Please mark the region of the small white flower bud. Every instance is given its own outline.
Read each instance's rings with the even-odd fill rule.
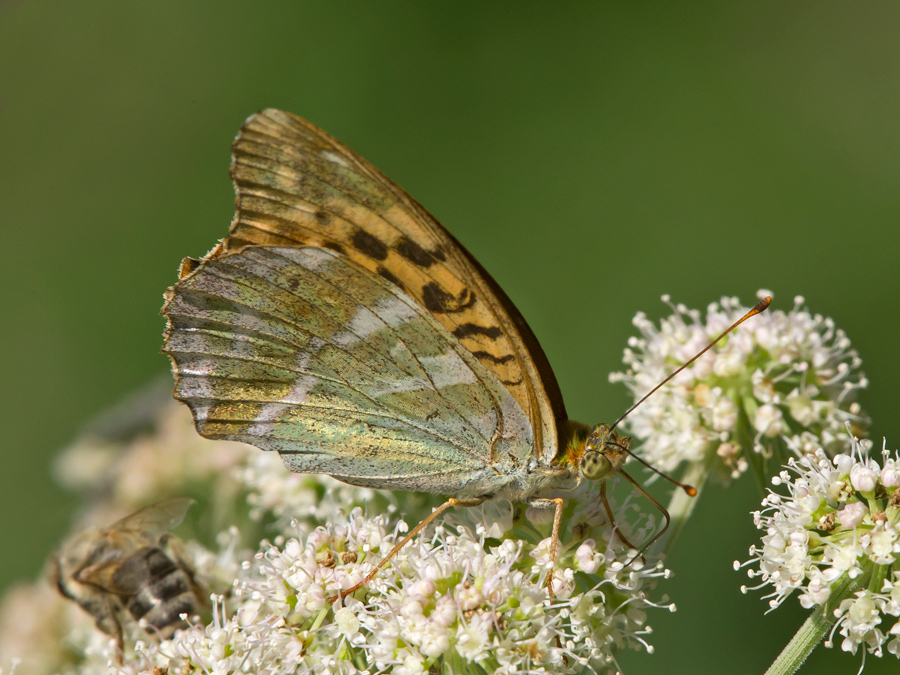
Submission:
[[[394,667],[392,672],[398,675],[420,675],[426,672],[424,666],[424,659],[419,655],[411,653],[407,649],[402,649],[397,655],[397,659],[400,663]]]
[[[834,457],[833,461],[840,475],[849,475],[850,471],[855,464],[854,458],[846,454],[841,454]]]
[[[864,493],[869,493],[874,492],[880,474],[869,466],[861,464],[855,464],[850,471],[850,481],[852,486],[858,491]]]
[[[476,609],[481,606],[483,599],[479,590],[474,585],[461,585],[456,588],[455,597],[456,601],[459,607],[462,611],[468,611]]]
[[[761,371],[756,370],[752,376],[753,392],[753,396],[758,400],[762,402],[771,402],[775,397],[777,392],[770,379],[764,377]]]
[[[861,502],[856,502],[847,505],[837,513],[838,520],[844,528],[851,529],[859,526],[863,521],[868,511],[866,505]]]
[[[551,557],[551,546],[552,538],[548,537],[540,542],[532,551],[531,555],[540,567],[546,567],[550,565],[554,562]]]
[[[284,543],[284,553],[288,556],[293,558],[301,556],[303,552],[303,548],[297,539],[293,539],[293,538]]]
[[[754,427],[768,437],[773,438],[780,435],[784,430],[783,416],[781,410],[776,406],[769,404],[764,404],[758,408],[754,417]]]
[[[307,538],[307,543],[312,549],[317,551],[331,544],[331,536],[323,529],[319,528],[310,533]],[[290,540],[285,547],[285,552],[293,556],[299,555],[299,551],[295,553],[296,549],[291,546],[300,547],[296,540]]]
[[[796,421],[805,426],[810,426],[817,420],[817,412],[810,396],[798,394],[789,397],[786,402],[791,415]]]
[[[885,487],[895,487],[900,486],[900,464],[889,458],[885,463],[885,465],[881,472],[881,481]]]
[[[557,569],[552,571],[551,576],[550,586],[555,597],[566,599],[570,596],[574,587],[574,572],[570,569]]]
[[[602,558],[595,550],[596,542],[592,539],[587,539],[577,549],[574,557],[574,561],[577,568],[586,573],[590,574],[594,574],[599,568]]]
[[[409,586],[408,593],[411,598],[421,601],[430,597],[436,592],[436,584],[431,578],[423,578],[414,582]]]
[[[360,623],[358,618],[350,609],[343,607],[335,612],[334,617],[335,623],[342,634],[349,637],[355,634],[359,631]]]
[[[724,377],[730,377],[740,373],[744,366],[746,359],[745,354],[736,350],[720,354],[713,367],[713,371],[717,376]]]
[[[420,617],[424,616],[424,610],[421,602],[412,599],[408,599],[402,603],[399,609],[400,615],[408,619]]]
[[[717,400],[712,409],[711,422],[712,428],[717,431],[731,431],[736,427],[739,409],[731,399],[722,397]]]
[[[435,608],[429,618],[435,624],[445,628],[451,625],[456,619],[459,609],[453,597],[446,595],[439,598],[436,603]]]

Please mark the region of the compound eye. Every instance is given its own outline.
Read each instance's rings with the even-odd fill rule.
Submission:
[[[581,470],[582,474],[586,479],[593,480],[601,479],[607,476],[611,469],[611,464],[608,458],[602,453],[598,451],[589,451],[584,454],[581,461]]]

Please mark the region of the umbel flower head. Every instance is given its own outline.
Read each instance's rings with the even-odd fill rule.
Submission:
[[[496,522],[489,526],[448,528],[440,525],[431,536],[406,547],[370,585],[333,607],[329,601],[342,589],[352,586],[374,567],[402,534],[403,524],[389,530],[384,517],[367,518],[357,509],[335,522],[265,546],[240,573],[231,600],[217,599],[216,618],[143,652],[144,667],[177,668],[182,672],[233,672],[252,662],[254,673],[339,673],[390,672],[408,674],[434,671],[461,673],[541,673],[615,670],[612,649],[624,643],[643,644],[647,586],[665,573],[660,568],[624,567],[617,561],[622,549],[588,539],[569,551],[561,564],[553,565],[547,558],[547,541],[535,545],[500,534]],[[551,574],[555,598],[547,598],[546,575]]]
[[[867,385],[858,357],[846,335],[830,319],[808,313],[800,296],[789,312],[772,308],[744,323],[629,415],[625,422],[631,435],[642,442],[641,455],[662,471],[670,472],[682,462],[710,462],[711,468],[724,479],[738,477],[752,464],[761,480],[792,455],[801,456],[822,447],[830,454],[847,450],[850,444],[843,425],[852,422],[856,433],[862,435],[867,419],[853,399],[857,391]],[[645,394],[680,365],[686,362],[747,311],[736,298],[724,298],[708,307],[704,318],[700,311],[673,304],[664,296],[674,312],[657,326],[641,312],[633,319],[642,336],[630,339],[623,360],[628,370],[611,375],[611,380],[624,382],[637,398]]]
[[[763,510],[754,514],[754,523],[764,533],[761,546],[751,547],[749,563],[759,567],[748,571],[749,576],[762,579],[757,588],[771,587],[768,604],[774,610],[795,590],[803,607],[827,611],[835,622],[826,645],[830,646],[836,630],[843,636],[842,649],[855,653],[860,645],[880,657],[885,649],[900,658],[900,485],[900,456],[884,450],[881,464],[868,456],[867,444],[854,438],[850,453],[829,457],[821,450],[801,458],[789,460],[788,467],[771,481],[787,490],[787,495],[771,491],[763,501]]]
[[[126,434],[119,428],[114,437],[95,430],[65,453],[61,465],[82,467],[72,487],[99,497],[88,504],[89,521],[102,526],[139,507],[132,494],[139,487],[143,503],[181,494],[198,500],[179,532],[199,586],[214,598],[211,615],[191,618],[190,627],[162,642],[125,616],[125,651],[120,660],[114,640],[97,629],[91,616],[43,582],[21,587],[0,603],[0,666],[20,656],[17,675],[91,675],[109,672],[110,663],[119,673],[217,673],[419,673],[434,669],[455,673],[616,672],[615,653],[625,647],[649,650],[647,612],[655,608],[674,609],[664,597],[657,603],[649,598],[667,571],[649,558],[622,565],[633,556],[614,534],[591,484],[567,495],[560,555],[554,562],[549,555],[549,523],[537,522],[545,512],[528,513],[505,502],[489,502],[474,509],[458,509],[405,547],[368,585],[334,606],[329,600],[364,577],[433,505],[426,495],[390,493],[345,485],[327,477],[289,473],[277,455],[227,442],[197,442],[188,411],[162,394],[154,408],[141,399],[142,422]],[[614,508],[623,535],[637,542],[649,539],[658,524],[626,504]],[[168,466],[179,456],[203,452],[203,456],[173,473]],[[112,489],[119,484],[137,486],[132,492]],[[23,612],[23,607],[40,607],[40,612]]]

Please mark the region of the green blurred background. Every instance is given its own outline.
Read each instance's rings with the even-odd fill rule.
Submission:
[[[900,7],[883,3],[827,5],[812,2],[575,4],[233,2],[0,2],[0,252],[3,466],[0,476],[0,586],[38,574],[44,557],[65,530],[75,500],[54,486],[48,469],[54,456],[90,417],[168,367],[159,351],[161,297],[184,255],[201,256],[227,231],[234,202],[228,172],[230,143],[244,117],[263,107],[277,106],[312,120],[370,160],[429,208],[490,270],[528,318],[556,369],[572,416],[589,423],[616,418],[628,401],[622,388],[608,385],[607,373],[618,368],[635,311],[664,315],[661,293],[700,309],[726,293],[753,303],[758,287],[775,291],[775,306],[788,310],[801,293],[812,311],[833,316],[864,358],[871,385],[862,400],[874,419],[873,437],[900,446],[900,424],[894,417],[900,362],[896,357],[900,196]],[[680,610],[653,614],[655,655],[622,655],[626,673],[762,673],[805,616],[793,598],[767,618],[759,594],[742,596],[731,563],[759,538],[748,515],[760,496],[749,479],[732,489],[709,488],[671,563],[676,575],[666,588]],[[802,673],[855,673],[860,658],[820,648]],[[892,656],[885,664],[870,658],[867,673],[897,672]]]

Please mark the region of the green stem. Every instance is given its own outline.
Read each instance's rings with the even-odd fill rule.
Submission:
[[[710,474],[711,463],[715,458],[715,454],[709,453],[707,457],[701,461],[690,463],[680,481],[697,488],[697,493],[693,498],[680,489],[675,489],[669,502],[667,509],[671,519],[669,529],[663,541],[663,553],[665,557],[669,556],[687,520],[690,516],[699,498],[701,492]]]
[[[835,623],[834,611],[844,599],[849,597],[860,588],[865,588],[868,575],[862,575],[856,579],[850,579],[845,574],[834,587],[826,604],[812,613],[785,647],[766,672],[766,675],[791,675],[796,672]]]

